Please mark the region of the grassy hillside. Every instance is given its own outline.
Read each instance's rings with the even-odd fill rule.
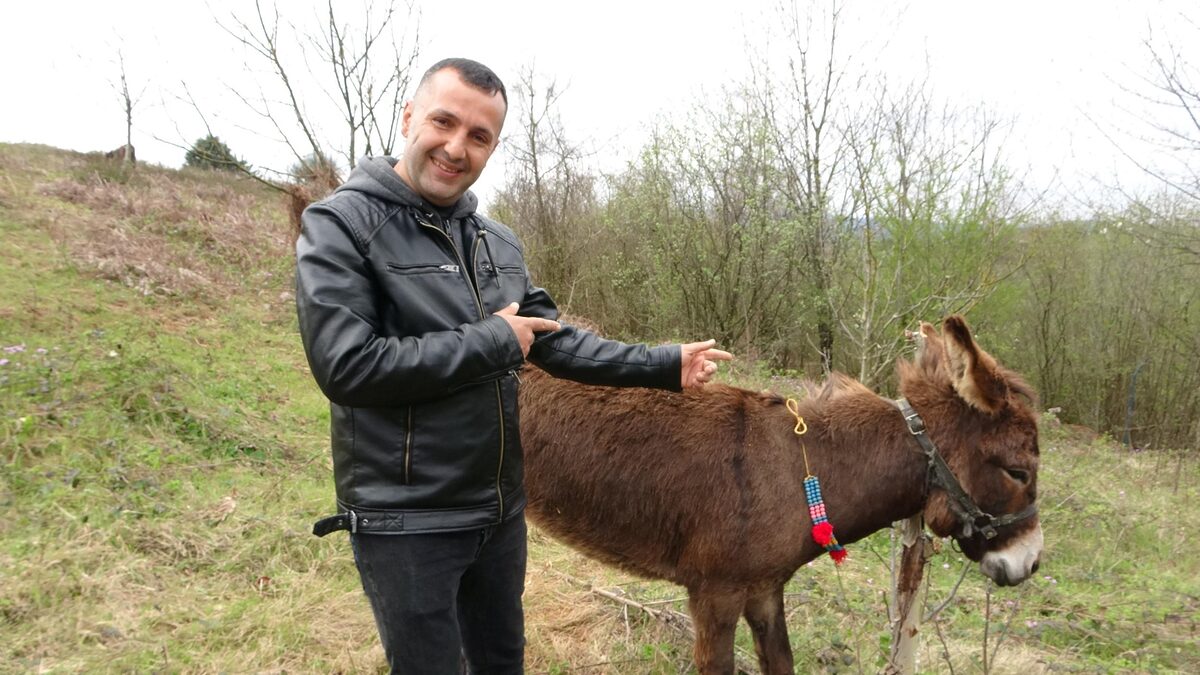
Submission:
[[[325,402],[308,375],[295,328],[291,291],[292,238],[278,197],[254,184],[226,176],[142,166],[129,173],[101,158],[36,146],[0,144],[0,348],[0,664],[0,672],[384,672],[382,655],[343,533],[317,540],[307,530],[332,504]],[[925,632],[920,667],[929,672],[978,672],[987,624],[989,662],[995,672],[1200,672],[1200,516],[1197,512],[1197,465],[1165,453],[1131,454],[1046,418],[1043,433],[1042,516],[1048,544],[1039,576],[1020,588],[990,591],[979,573],[970,569],[953,599]],[[683,609],[680,589],[625,577],[585,559],[533,530],[527,595],[529,672],[674,673],[688,669],[690,645],[678,629],[600,594],[620,595],[655,610]],[[877,672],[887,639],[885,596],[889,542],[887,532],[852,547],[852,561],[837,571],[827,559],[799,571],[787,600],[799,671]],[[930,608],[947,598],[962,569],[960,557],[944,546],[931,567]],[[739,382],[787,390],[743,364]],[[749,636],[739,635],[740,648],[751,662]]]

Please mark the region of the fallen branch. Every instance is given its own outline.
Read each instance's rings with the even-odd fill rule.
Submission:
[[[662,604],[662,601],[640,602],[620,592],[598,587],[590,583],[555,570],[556,574],[561,576],[572,584],[585,588],[594,594],[619,604],[626,608],[634,608],[656,619],[680,633],[694,643],[696,635],[694,626],[688,614],[669,608],[655,608],[652,604]],[[756,665],[735,646],[735,667],[738,675],[758,675],[759,671]]]
[[[629,607],[635,608],[678,630],[694,640],[695,636],[695,631],[690,618],[687,614],[668,608],[655,608],[619,593],[600,588],[589,586],[590,592]]]

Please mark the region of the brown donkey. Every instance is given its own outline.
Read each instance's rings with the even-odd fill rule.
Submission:
[[[783,586],[800,566],[825,552],[813,540],[803,484],[806,471],[794,418],[780,396],[719,385],[682,393],[587,386],[558,379],[531,368],[520,393],[529,517],[549,533],[598,560],[642,576],[672,581],[685,587],[696,628],[695,663],[702,674],[734,672],[733,636],[739,616],[745,617],[751,629],[763,674],[792,673],[793,665],[783,607]],[[812,473],[818,477],[838,541],[846,545],[921,511],[934,534],[956,537],[964,553],[999,585],[1019,584],[1036,570],[1043,540],[1035,505],[1039,453],[1031,388],[978,347],[961,317],[945,320],[942,335],[924,323],[916,361],[899,363],[900,391],[916,413],[908,423],[897,402],[882,398],[850,378],[837,374],[798,403],[808,429],[803,439]],[[944,488],[926,455],[934,444],[957,482]],[[923,420],[926,440],[916,435]]]

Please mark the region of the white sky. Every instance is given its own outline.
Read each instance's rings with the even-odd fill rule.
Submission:
[[[1200,12],[1181,0],[911,0],[905,8],[883,0],[848,0],[842,24],[842,43],[862,70],[883,70],[898,81],[928,77],[937,96],[965,105],[981,104],[1015,121],[1007,151],[1035,184],[1068,194],[1101,182],[1142,180],[1088,121],[1088,115],[1117,130],[1133,127],[1128,110],[1140,104],[1123,89],[1150,72],[1143,40],[1179,28],[1181,11],[1200,21]],[[111,83],[117,79],[116,51],[121,48],[133,92],[145,91],[134,115],[134,143],[141,161],[181,166],[184,151],[172,145],[194,140],[205,132],[197,116],[177,98],[182,80],[209,113],[214,132],[251,163],[286,168],[291,160],[284,149],[239,127],[259,125],[229,91],[231,86],[253,97],[253,69],[265,67],[217,26],[214,17],[227,20],[231,12],[252,17],[253,1],[60,2],[9,2],[0,13],[0,141],[40,143],[77,150],[111,150],[124,142],[124,113]],[[533,62],[540,74],[568,87],[559,109],[568,136],[595,149],[597,165],[612,170],[630,158],[655,118],[679,112],[749,72],[749,52],[763,49],[769,26],[780,22],[776,0],[609,1],[597,3],[536,0],[419,2],[423,50],[418,72],[444,56],[469,56],[490,65],[512,88],[520,67]],[[285,20],[301,24],[314,19],[323,2],[280,0]],[[503,180],[503,154],[495,158],[476,188],[484,202]],[[335,0],[348,17],[359,0]],[[810,4],[823,13],[830,4],[820,0]]]

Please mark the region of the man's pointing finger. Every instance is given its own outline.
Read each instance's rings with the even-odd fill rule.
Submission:
[[[556,321],[539,318],[535,320],[539,323],[533,327],[534,332],[551,332],[561,330],[561,324]]]

